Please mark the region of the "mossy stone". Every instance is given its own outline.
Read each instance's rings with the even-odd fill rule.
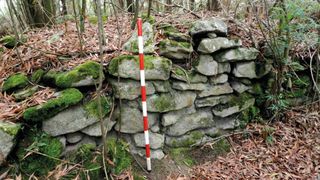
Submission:
[[[18,45],[20,45],[20,41],[19,43],[14,35],[8,35],[6,36],[5,36],[0,39],[0,43],[4,45],[4,46],[8,48],[12,48]],[[25,36],[21,36],[20,39],[21,42],[26,42],[27,38]]]
[[[159,42],[159,48],[161,49],[165,49],[169,46],[173,47],[177,47],[189,49],[191,47],[191,43],[189,42],[180,42],[172,40],[166,39]]]
[[[112,161],[116,165],[113,167],[109,167],[109,171],[113,172],[111,173],[119,174],[124,170],[130,167],[132,162],[132,158],[129,152],[129,145],[125,142],[122,140],[118,140],[114,138],[109,138],[107,141],[107,147],[109,156]]]
[[[25,138],[19,142],[17,151],[16,151],[20,166],[20,170],[26,175],[29,175],[33,174],[37,176],[45,176],[51,170],[55,168],[60,161],[56,160],[60,157],[63,149],[62,143],[56,138],[51,137],[45,133],[40,131],[34,130],[30,130],[25,134]],[[41,155],[36,153],[32,153],[32,151],[38,152],[45,155]]]
[[[155,17],[151,15],[148,17],[147,13],[143,13],[141,16],[141,17],[144,23],[145,22],[149,22],[150,24],[154,24],[156,21]]]
[[[95,98],[84,105],[85,110],[91,115],[96,117],[99,118],[98,98]],[[109,113],[111,109],[112,101],[110,97],[106,97],[104,96],[100,98],[102,111],[102,117],[104,117]]]
[[[18,89],[24,88],[25,87],[29,84],[27,76],[21,73],[16,73],[18,74],[15,74],[9,77],[4,83],[2,89],[2,91],[6,92],[8,91],[12,91]]]
[[[74,88],[70,88],[60,92],[57,98],[52,99],[41,105],[40,105],[26,109],[23,114],[23,118],[28,122],[40,122],[49,118],[52,117],[68,107],[76,104],[80,102],[83,98],[83,94],[78,90]]]
[[[191,153],[191,149],[189,148],[172,148],[171,150],[170,148],[169,154],[175,161],[176,163],[181,164],[183,163],[184,164],[190,167],[196,163],[194,159],[192,158]]]
[[[31,78],[31,82],[35,83],[39,83],[44,75],[45,73],[45,71],[41,69],[36,70],[32,75]]]
[[[54,74],[53,72],[53,77],[55,78],[55,82],[57,86],[64,88],[72,87],[74,84],[86,78],[86,77],[90,77],[96,80],[99,78],[99,74],[101,66],[99,63],[92,61],[87,61],[87,62],[76,67],[72,70],[71,71],[59,74]]]
[[[133,79],[138,80],[140,79],[140,75],[139,66],[140,68],[139,56],[127,55],[122,55],[112,59],[108,67],[108,71],[111,75],[118,76],[125,78],[129,78]],[[169,77],[172,65],[172,62],[168,59],[162,57],[158,57],[149,55],[145,55],[147,56],[144,56],[144,62],[145,74],[146,80],[167,80]]]
[[[10,123],[0,122],[0,130],[1,130],[8,134],[12,136],[16,136],[20,130],[22,126],[19,124]]]

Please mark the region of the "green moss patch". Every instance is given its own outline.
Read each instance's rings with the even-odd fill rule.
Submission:
[[[114,167],[109,167],[109,171],[115,174],[119,174],[124,170],[130,167],[132,162],[132,158],[129,152],[129,149],[128,144],[121,140],[117,140],[114,138],[109,138],[107,141],[108,154],[110,158],[115,165]]]
[[[45,71],[41,69],[36,70],[32,75],[31,78],[31,82],[36,83],[40,82],[45,73]]]
[[[0,130],[1,130],[8,134],[12,136],[16,136],[20,130],[21,129],[21,125],[20,124],[16,124],[10,123],[0,122]]]
[[[167,95],[169,94],[162,94],[155,99],[154,100],[154,104],[156,109],[160,112],[164,112],[168,110],[169,109],[174,109],[174,108],[176,105],[174,101],[173,100],[174,98],[170,96]]]
[[[13,35],[8,35],[6,36],[5,36],[0,39],[0,43],[4,45],[4,46],[8,48],[12,48],[21,44],[21,43],[17,41],[16,37]],[[25,36],[21,36],[20,39],[21,42],[26,42],[27,38]]]
[[[180,164],[184,164],[190,167],[194,165],[195,165],[196,161],[192,158],[191,153],[191,149],[187,148],[172,148],[171,150],[170,148],[169,154],[174,160],[176,163]]]
[[[103,170],[102,163],[102,157],[100,152],[96,151],[96,149],[95,145],[91,144],[83,144],[83,145],[79,147],[76,151],[66,158],[73,163],[81,165],[80,166],[80,168],[76,168],[65,176],[63,177],[67,178],[74,179],[79,175],[80,175],[81,179],[86,179],[90,176],[90,179],[101,179],[102,171]]]
[[[59,158],[62,152],[63,148],[62,144],[58,139],[51,137],[45,133],[40,131],[34,130],[30,130],[25,134],[25,138],[19,142],[17,151],[16,151],[19,162],[21,172],[25,175],[29,176],[33,174],[37,176],[45,176],[51,170],[55,168],[60,161],[56,159]]]
[[[49,101],[41,105],[40,105],[26,109],[24,113],[23,112],[23,117],[26,121],[31,122],[39,122],[47,119],[57,114],[68,107],[76,104],[80,102],[83,98],[83,97],[82,93],[78,90],[74,88],[70,88],[59,92],[59,96],[57,98],[49,100]]]
[[[189,49],[191,47],[191,43],[187,42],[180,42],[172,40],[166,39],[159,42],[159,48],[162,49],[166,49],[168,46],[173,47],[177,47]]]
[[[71,87],[73,83],[76,83],[83,79],[87,77],[91,77],[94,79],[98,79],[99,77],[100,68],[102,68],[100,64],[96,62],[92,61],[87,61],[87,62],[76,67],[72,70],[68,72],[59,74],[52,73],[52,77],[55,78],[55,82],[57,86],[65,88],[70,87]]]
[[[98,22],[98,17],[96,16],[90,16],[89,15],[88,20],[91,24],[97,24]],[[102,21],[104,24],[107,20],[108,18],[108,16],[104,16],[106,15],[102,16]]]
[[[2,91],[12,91],[18,89],[24,88],[25,87],[29,84],[27,76],[23,74],[19,73],[15,74],[9,77],[4,83],[2,89]]]
[[[91,115],[95,116],[95,117],[99,118],[99,112],[98,99],[96,98],[92,100],[84,105],[85,110]],[[101,97],[101,98],[102,116],[104,117],[109,113],[111,109],[112,101],[110,97],[103,97],[105,96]]]
[[[143,13],[141,16],[141,17],[144,23],[145,22],[149,22],[150,24],[154,24],[156,21],[155,17],[151,15],[150,15],[148,18],[147,13]]]

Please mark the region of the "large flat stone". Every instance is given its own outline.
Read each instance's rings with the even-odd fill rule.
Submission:
[[[121,109],[121,116],[119,116],[119,113],[114,113],[116,114],[114,115],[118,117],[114,117],[117,121],[117,123],[115,126],[115,130],[124,133],[130,133],[128,134],[143,132],[144,130],[143,123],[143,119],[142,112],[136,107],[131,106],[125,103],[123,103]],[[149,128],[150,127],[152,127],[155,123],[155,122],[159,120],[159,115],[155,113],[148,113]],[[117,112],[120,112],[118,108]]]
[[[196,93],[188,91],[172,91],[168,93],[155,94],[147,97],[147,108],[149,112],[165,112],[182,109],[183,108],[192,106],[196,97]]]
[[[233,96],[231,95],[223,95],[219,96],[215,96],[207,97],[201,99],[197,99],[195,102],[196,107],[200,108],[201,107],[207,107],[207,106],[211,107],[215,106],[219,104],[224,104],[231,100]]]
[[[141,95],[141,85],[139,81],[125,79],[121,79],[119,82],[115,79],[108,79],[113,88],[113,89],[115,93],[115,97],[118,98],[130,100],[133,100],[137,98]],[[155,93],[155,89],[152,83],[150,82],[146,82],[146,94],[149,95],[153,94]]]
[[[178,122],[177,122],[171,126],[169,126],[166,132],[167,135],[174,136],[180,136],[192,130],[198,129],[201,128],[206,128],[214,126],[215,122],[214,123],[212,112],[211,114],[210,110],[199,110],[195,113],[186,115],[180,118]]]
[[[201,91],[205,89],[206,89],[206,84],[200,83],[193,83],[177,82],[173,82],[172,84],[172,88],[175,89],[184,91],[189,90]]]
[[[167,39],[164,40],[159,42],[160,55],[161,55],[170,59],[177,60],[183,60],[188,59],[190,58],[190,54],[193,52],[193,48],[190,42],[179,42]]]
[[[200,97],[214,96],[226,94],[229,94],[233,92],[233,90],[229,83],[224,83],[226,84],[216,85],[207,85],[205,90],[201,91],[198,95]]]
[[[72,133],[78,131],[99,121],[95,116],[89,115],[83,106],[77,105],[79,106],[74,106],[67,109],[61,112],[53,117],[43,121],[42,128],[45,132],[53,136],[57,136],[65,134]]]
[[[211,18],[209,19],[203,20],[199,20],[194,23],[191,28],[190,31],[191,36],[200,35],[211,33],[213,33],[225,35],[227,34],[227,24],[220,19],[218,18]]]
[[[119,76],[123,78],[129,78],[137,80],[140,80],[140,73],[139,56],[123,55],[112,59],[109,65],[108,70],[109,73],[114,76]],[[145,79],[148,80],[165,80],[169,79],[172,66],[172,62],[168,59],[163,57],[149,56],[145,56],[144,61],[145,59]]]
[[[242,61],[246,61],[255,60],[257,57],[259,53],[259,52],[257,49],[253,48],[244,48],[240,47],[242,48],[230,49],[226,50],[221,52],[214,55],[214,59],[218,61],[219,62],[229,62]]]
[[[150,146],[151,149],[158,149],[163,147],[164,143],[164,134],[155,133],[149,132],[149,136]],[[134,134],[133,137],[135,144],[138,147],[145,147],[145,134],[143,133],[136,133],[138,134]]]
[[[163,114],[161,121],[161,124],[164,126],[168,126],[174,124],[181,118],[188,114],[191,114],[196,112],[196,110],[193,104],[191,107],[184,108],[176,111],[173,111]]]
[[[219,50],[224,49],[232,48],[237,47],[242,45],[242,44],[241,40],[230,40],[226,38],[222,37],[218,37],[213,39],[209,38],[202,39],[198,47],[198,51],[202,53],[209,54],[213,53]]]

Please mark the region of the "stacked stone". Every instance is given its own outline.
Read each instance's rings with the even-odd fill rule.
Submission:
[[[257,94],[256,81],[268,73],[271,67],[267,64],[256,61],[259,52],[255,49],[242,47],[241,41],[227,38],[227,25],[220,19],[212,18],[212,19],[195,22],[190,30],[190,35],[181,33],[171,25],[163,24],[159,27],[160,31],[166,38],[159,43],[158,51],[161,56],[150,55],[157,50],[155,45],[152,25],[148,23],[143,24],[144,41],[147,50],[145,58],[145,69],[148,117],[149,116],[151,158],[156,158],[160,159],[164,157],[163,149],[165,145],[171,147],[187,147],[200,145],[220,134],[238,127],[241,122],[244,112],[254,105],[255,99],[252,94]],[[49,85],[61,89],[54,97],[44,104],[29,108],[24,112],[23,117],[26,123],[41,123],[43,131],[59,139],[65,147],[65,153],[75,150],[83,144],[91,144],[98,145],[101,141],[101,132],[99,120],[97,113],[97,100],[88,98],[86,90],[97,85],[101,66],[97,63],[92,61],[88,61],[66,72],[58,72],[52,71],[46,72],[40,71],[30,80],[35,84]],[[102,98],[103,113],[105,126],[108,131],[122,133],[130,145],[132,152],[144,156],[144,134],[142,112],[141,108],[139,62],[138,55],[121,55],[111,60],[103,78],[105,82],[110,84],[113,90],[112,96],[116,98],[115,102],[110,101],[113,97]],[[33,94],[37,89],[29,93],[29,89],[35,86],[29,84],[30,78],[21,74],[16,74],[5,81],[2,90],[11,93],[18,94],[17,99],[23,99]],[[123,47],[127,50],[137,54],[137,35],[136,32]],[[192,64],[192,68],[188,70],[177,64],[189,61],[193,54],[199,54],[199,58]],[[113,103],[116,104],[111,118],[108,117]],[[0,155],[7,156],[8,149],[4,150],[0,149]],[[10,133],[6,138],[9,142],[13,142],[14,136],[9,137]],[[121,106],[117,102],[121,99]]]

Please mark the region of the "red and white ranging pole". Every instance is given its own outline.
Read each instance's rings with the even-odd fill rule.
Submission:
[[[148,123],[147,109],[146,96],[145,76],[144,65],[144,61],[143,46],[142,27],[142,19],[140,18],[137,19],[138,35],[138,42],[139,56],[140,68],[140,72],[141,92],[142,101],[143,119],[144,128],[145,142],[146,157],[147,165],[147,170],[150,171],[151,171],[150,145],[149,142],[149,133],[148,128],[149,130]]]

